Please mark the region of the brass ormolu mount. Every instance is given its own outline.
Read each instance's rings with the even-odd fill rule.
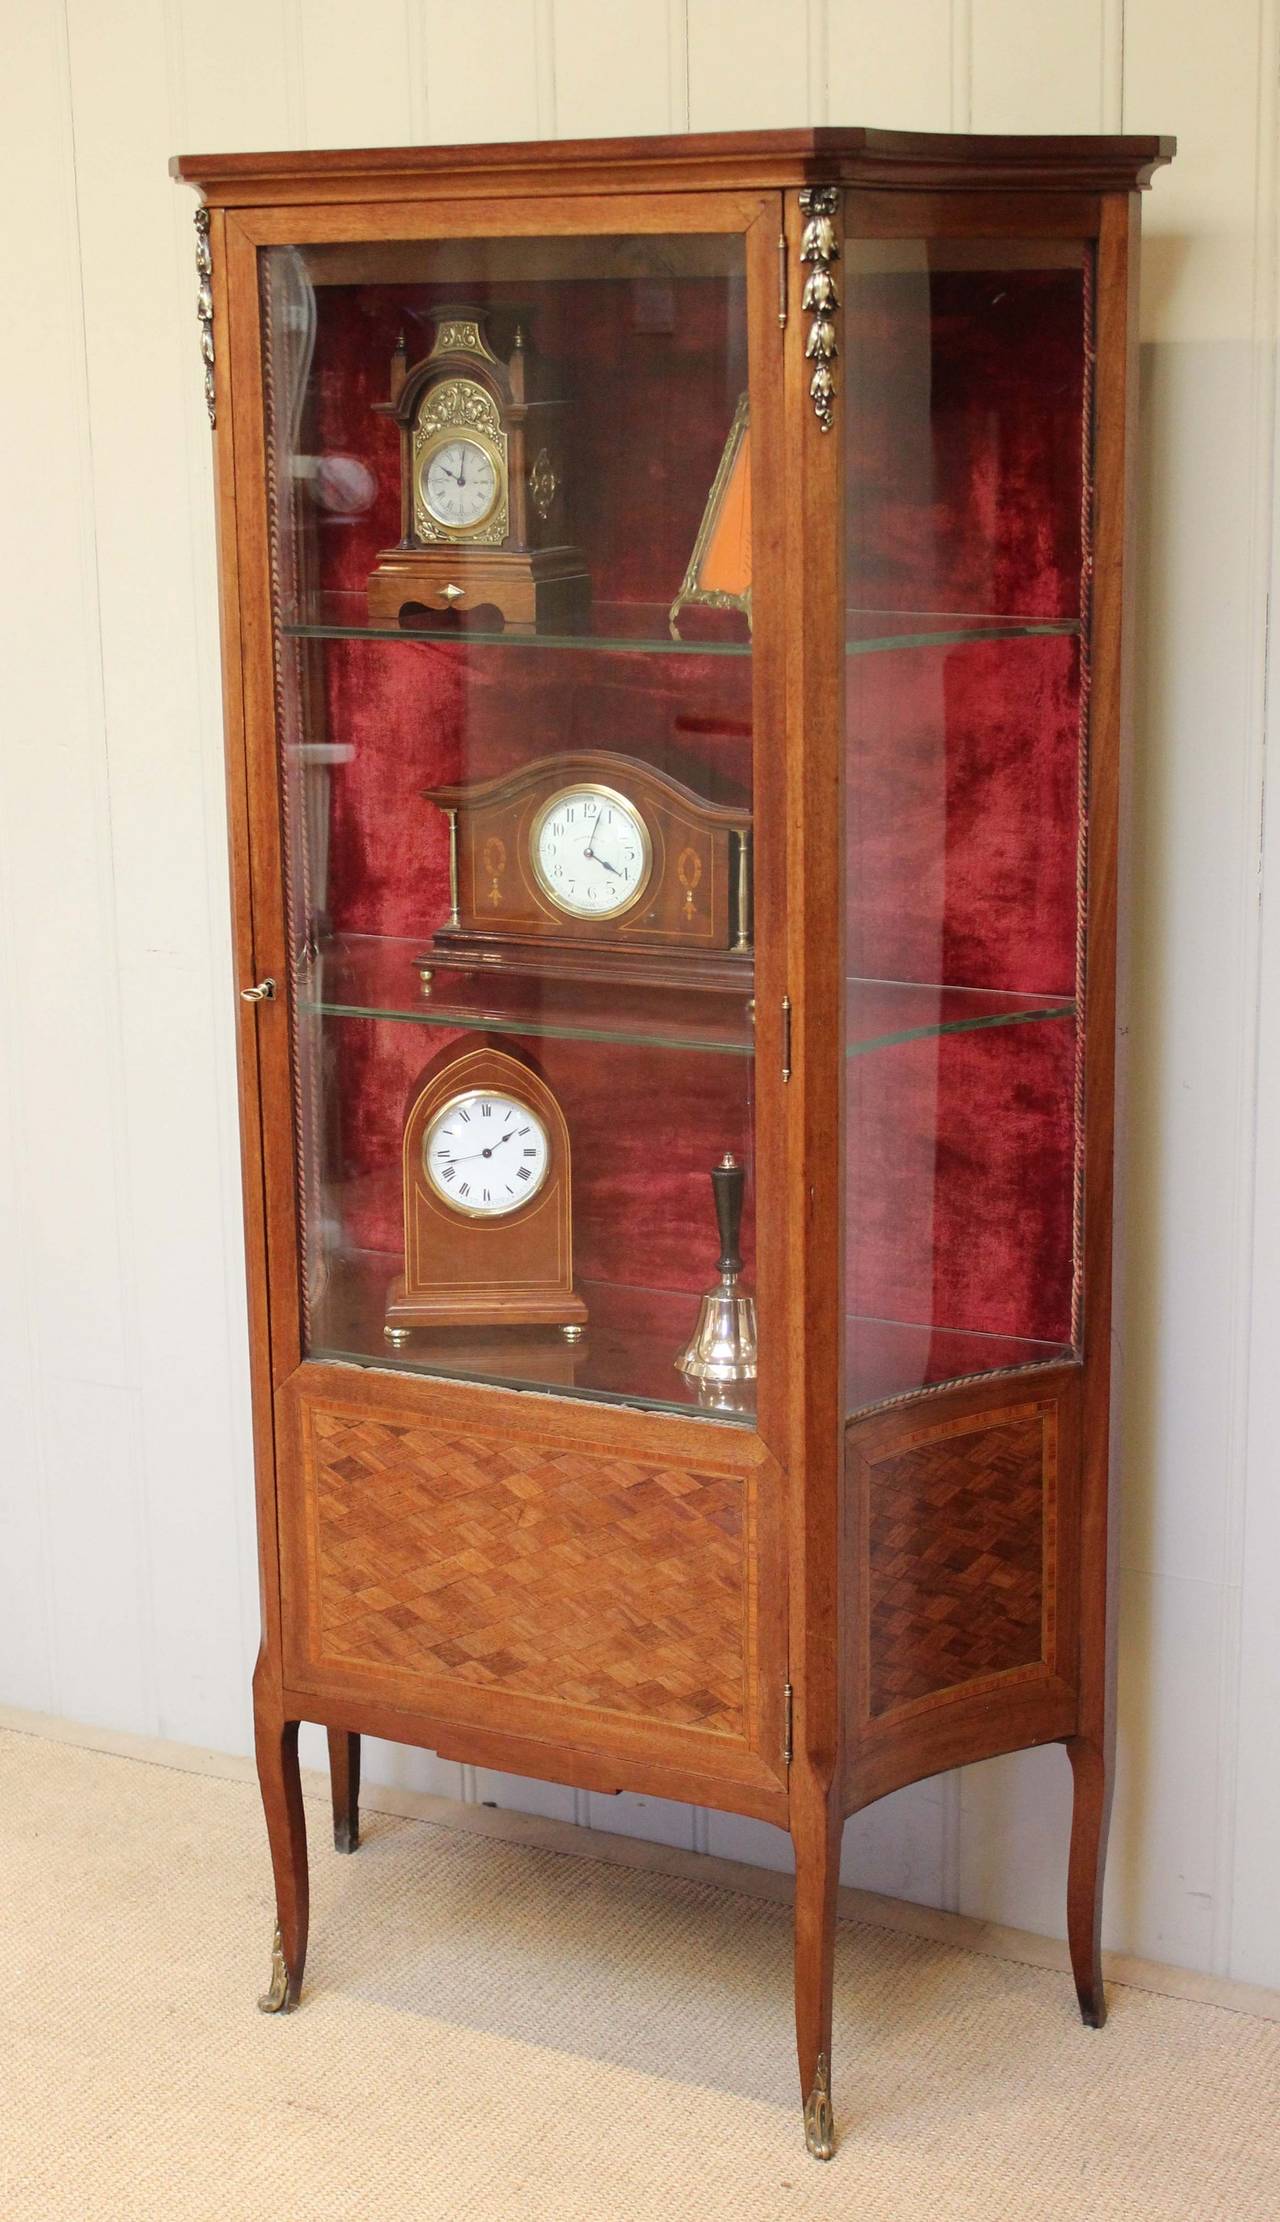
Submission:
[[[258,1997],[258,2009],[265,2013],[289,2012],[297,2002],[297,1992],[292,1983],[284,1956],[280,1926],[276,1924],[273,1940],[270,1982],[267,1991]]]
[[[820,2160],[831,2160],[834,2152],[834,2122],[831,2097],[829,2065],[825,2053],[820,2053],[816,2064],[814,2084],[804,2107],[804,2123],[807,2149],[812,2156]]]
[[[698,1322],[692,1340],[676,1362],[685,1377],[699,1383],[728,1384],[755,1380],[757,1372],[757,1338],[755,1300],[740,1288],[742,1264],[740,1241],[745,1181],[744,1169],[730,1152],[711,1173],[720,1238],[719,1281],[702,1299]]]

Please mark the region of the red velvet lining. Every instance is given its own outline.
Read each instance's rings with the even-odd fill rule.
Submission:
[[[847,678],[847,924],[849,969],[856,976],[1069,996],[1075,986],[1079,693],[1079,649],[1074,637],[1037,636],[851,657]]]
[[[352,759],[333,774],[327,908],[335,930],[420,937],[425,941],[448,914],[447,832],[442,812],[423,799],[423,789],[464,779],[484,779],[541,756],[573,748],[609,747],[674,770],[705,794],[750,792],[751,660],[561,652],[510,645],[495,649],[340,640],[324,650],[329,730],[353,749]]]
[[[1073,1194],[1072,1102],[1076,1028],[1067,1020],[1031,1023],[904,1043],[851,1061],[848,1079],[846,1268],[849,1309],[870,1317],[1065,1343],[1070,1337]]]
[[[846,419],[851,488],[847,550],[850,601],[877,607],[1073,619],[1079,616],[1083,294],[1082,265],[1062,268],[860,274],[845,289]]]
[[[565,1111],[571,1137],[575,1274],[584,1279],[701,1293],[714,1278],[717,1238],[709,1171],[727,1149],[752,1162],[749,1066],[746,1059],[537,1038],[523,1042]],[[452,1038],[446,1030],[343,1019],[328,1022],[326,1053],[338,1082],[342,1133],[330,1159],[330,1209],[343,1228],[340,1247],[385,1252],[393,1261],[402,1247],[401,1142],[406,1105],[423,1065]],[[749,1266],[754,1253],[750,1191],[743,1240]]]

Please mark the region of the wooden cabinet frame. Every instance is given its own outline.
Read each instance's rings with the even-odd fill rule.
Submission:
[[[182,158],[174,173],[200,187],[208,211],[224,681],[237,973],[242,992],[270,980],[276,991],[240,1005],[239,1053],[263,1633],[254,1686],[258,1755],[280,1922],[268,2006],[297,2002],[307,1941],[307,1863],[297,1759],[298,1721],[323,1721],[330,1734],[338,1844],[355,1847],[360,1732],[376,1733],[483,1764],[597,1789],[631,1788],[748,1814],[790,1829],[796,1852],[796,2015],[808,2148],[830,2155],[831,1958],[842,1822],[877,1795],[945,1767],[1049,1739],[1066,1743],[1076,1781],[1068,1904],[1072,1962],[1084,2019],[1103,2019],[1098,1927],[1113,1737],[1108,1430],[1117,789],[1125,706],[1126,508],[1132,465],[1138,192],[1172,144],[1152,139],[1009,140],[823,131],[562,145]],[[741,233],[747,261],[753,515],[757,1119],[760,1163],[757,1286],[763,1356],[755,1432],[681,1419],[304,1359],[277,723],[260,250],[284,243],[683,232]],[[848,1421],[842,1371],[842,1101],[843,395],[838,356],[829,434],[814,409],[802,298],[804,195],[816,185],[844,196],[847,229],[866,237],[1079,238],[1096,241],[1095,477],[1083,1204],[1085,1310],[1079,1364],[947,1384]],[[671,1473],[741,1536],[741,1563],[727,1559],[723,1636],[741,1670],[699,1682],[697,1648],[645,1706],[579,1675],[565,1697],[540,1663],[506,1647],[511,1687],[496,1693],[446,1657],[416,1668],[314,1572],[331,1458],[372,1459],[387,1428],[408,1435],[425,1492],[461,1437],[483,1485],[485,1446],[506,1429],[566,1460],[590,1490],[597,1462],[619,1461],[641,1489]],[[953,1456],[1001,1431],[1046,1508],[1043,1655],[998,1657],[965,1688],[905,1699],[876,1650],[867,1477]]]

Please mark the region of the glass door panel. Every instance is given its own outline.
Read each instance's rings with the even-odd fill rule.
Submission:
[[[1091,249],[1081,242],[879,242],[845,241],[846,625],[846,1408],[851,1412],[930,1384],[1073,1354],[1078,1314],[1080,907],[1087,728],[1088,457]]]
[[[753,1286],[754,1158],[751,564],[745,255],[738,235],[341,244],[265,251],[265,299],[306,1355],[752,1420],[754,1380],[709,1381],[680,1368],[721,1250],[710,1173],[724,1167],[740,1215],[741,1291]]]

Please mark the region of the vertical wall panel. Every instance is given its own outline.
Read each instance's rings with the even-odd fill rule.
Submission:
[[[5,743],[0,755],[0,874],[9,932],[9,1024],[0,1052],[12,1077],[18,1201],[34,1359],[41,1366],[119,1383],[127,1369],[117,1175],[122,1136],[112,1033],[114,990],[107,804],[101,726],[97,590],[72,158],[61,13],[45,5],[21,11],[10,24],[4,84],[14,112],[0,139],[0,182],[12,220],[4,227],[3,284],[8,330],[28,343],[6,349],[7,422],[23,429],[5,447],[9,513],[23,528],[5,535]]]
[[[1227,1602],[1220,1581],[1124,1574],[1120,1590],[1120,1664],[1123,1694],[1117,1768],[1117,1813],[1112,1835],[1104,1929],[1108,1940],[1155,1959],[1203,1969],[1213,1967],[1217,1901],[1225,1880],[1220,1868],[1217,1769],[1222,1721],[1217,1665]]]
[[[73,1719],[125,1730],[154,1726],[146,1536],[138,1482],[138,1396],[134,1390],[66,1380],[44,1383],[38,1417],[45,1459],[47,1543],[52,1565],[51,1589],[55,1619],[55,1684],[57,1708]],[[195,1565],[174,1573],[189,1596],[198,1590],[202,1571]]]
[[[427,132],[431,141],[515,140],[553,133],[556,127],[544,93],[540,99],[540,55],[536,36],[540,12],[535,0],[489,0],[482,15],[451,0],[422,0]]]
[[[310,148],[411,143],[415,135],[413,87],[405,0],[326,0],[297,0],[301,82],[301,138]]]
[[[659,133],[681,128],[683,99],[683,41],[680,48],[677,82],[673,83],[673,54],[662,7],[651,0],[614,0],[604,9],[587,0],[554,0],[554,59],[557,133],[562,137]]]
[[[1102,0],[1038,0],[1030,7],[1025,0],[972,0],[971,128],[975,131],[1094,132],[1101,129],[1103,57]]]
[[[174,116],[186,134],[183,151],[246,151],[255,148],[287,148],[302,144],[300,9],[305,0],[217,0],[215,7],[198,0],[164,0],[167,40],[180,93],[180,109]]]
[[[1214,1607],[1187,1620],[1198,1647],[1178,1664],[1214,1711],[1212,1735],[1179,1733],[1179,1682],[1171,1675],[1159,1688],[1146,1761],[1161,1802],[1122,1809],[1118,1855],[1135,1877],[1128,1912],[1139,1950],[1186,1936],[1170,1957],[1200,1957],[1184,1900],[1187,1887],[1207,1887],[1211,1966],[1228,1965],[1237,1783],[1238,1685],[1252,1161],[1256,1123],[1257,868],[1262,792],[1261,676],[1268,583],[1268,537],[1255,500],[1270,459],[1269,331],[1259,329],[1258,266],[1274,223],[1274,140],[1259,138],[1258,84],[1275,85],[1275,9],[1243,4],[1207,15],[1185,0],[1129,0],[1125,16],[1125,128],[1147,129],[1156,110],[1177,120],[1181,148],[1164,196],[1152,194],[1142,320],[1147,414],[1143,445],[1144,534],[1139,589],[1135,860],[1140,900],[1133,906],[1130,1146],[1122,1165],[1129,1372],[1123,1424],[1136,1520],[1125,1534],[1125,1562],[1178,1586],[1212,1582]],[[1216,1834],[1207,1882],[1197,1843],[1207,1814]]]
[[[890,128],[946,130],[951,124],[952,12],[951,0],[905,0],[890,10],[879,0],[829,0],[827,49],[829,115],[832,123]]]
[[[1229,1973],[1280,1988],[1280,1898],[1275,1882],[1280,1830],[1280,1769],[1276,1764],[1276,1725],[1280,1718],[1280,1644],[1277,1640],[1276,1571],[1280,1564],[1280,1490],[1277,1486],[1277,1446],[1280,1435],[1280,1156],[1273,1139],[1280,1131],[1280,809],[1266,811],[1261,876],[1264,896],[1261,939],[1255,1226],[1252,1278],[1251,1391],[1243,1516],[1239,1662],[1239,1707],[1232,1863],[1232,1899],[1226,1963]],[[1258,280],[1260,401],[1271,419],[1270,469],[1259,472],[1261,524],[1270,542],[1269,577],[1280,580],[1280,427],[1276,422],[1277,343],[1280,339],[1280,230],[1278,211],[1277,85],[1260,71],[1260,145],[1270,152],[1260,164],[1260,245]],[[1266,750],[1271,767],[1280,751],[1280,687],[1264,702]]]
[[[1053,1746],[958,1770],[957,1778],[959,1807],[957,1901],[962,1910],[1035,1932],[1059,1935],[1065,1933],[1065,1895],[1071,1808],[1070,1766],[1062,1747]]]
[[[225,911],[191,861],[226,847],[220,787],[209,782],[218,736],[200,716],[190,680],[199,642],[191,566],[164,558],[191,540],[185,457],[190,404],[200,400],[194,316],[176,286],[193,272],[192,202],[168,185],[170,61],[158,4],[117,21],[78,0],[68,9],[69,63],[79,185],[81,265],[90,390],[95,526],[101,581],[104,728],[110,788],[125,1135],[121,1168],[129,1214],[138,1409],[135,1447],[154,1680],[150,1703],[154,1726],[204,1743],[239,1744],[248,1730],[244,1671],[255,1647],[239,1565],[248,1538],[238,1502],[249,1475],[240,1324],[225,1302],[228,1279],[238,1282],[239,1253],[227,1223],[238,1199],[223,1143],[233,1107],[226,1033],[217,1016],[234,992],[226,970]],[[126,98],[139,100],[140,125],[122,144],[116,120]],[[138,461],[145,454],[154,484],[145,509],[137,503]],[[153,268],[174,271],[173,290],[147,283]]]
[[[689,0],[689,126],[694,132],[796,126],[808,120],[810,109],[810,9],[803,0]]]

